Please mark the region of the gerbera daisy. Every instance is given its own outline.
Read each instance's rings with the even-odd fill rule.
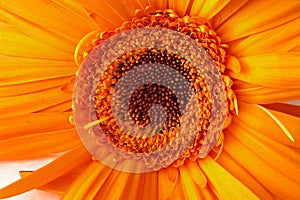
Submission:
[[[34,189],[38,189],[62,194],[64,199],[297,199],[300,195],[300,107],[282,103],[287,101],[300,99],[300,2],[293,0],[284,1],[234,0],[206,1],[202,0],[178,1],[130,0],[104,1],[95,0],[85,1],[33,0],[29,3],[8,0],[0,2],[0,64],[1,68],[0,89],[0,160],[25,160],[47,156],[61,152],[61,156],[34,172],[19,172],[22,178],[0,190],[0,198],[10,197]],[[93,132],[93,127],[101,127],[107,140],[116,147],[136,154],[161,149],[177,135],[181,113],[177,111],[178,103],[167,88],[149,84],[132,94],[129,112],[137,124],[148,125],[149,119],[144,114],[148,107],[159,102],[167,111],[168,117],[161,132],[147,140],[129,136],[117,126],[118,116],[113,117],[113,90],[117,83],[122,82],[122,77],[136,66],[150,63],[168,65],[187,79],[194,90],[200,115],[197,124],[194,139],[180,155],[163,155],[149,164],[147,173],[129,173],[103,164],[103,160],[117,161],[102,149],[97,149],[97,154],[79,137],[75,125],[79,125],[78,105],[93,104],[95,120],[82,126],[90,135],[99,136]],[[95,79],[96,72],[83,73],[91,63],[96,71],[99,67],[95,56],[100,45],[119,34],[144,29],[158,28],[175,32],[188,37],[204,50],[203,54],[210,58],[221,79],[215,83],[223,86],[226,103],[224,120],[220,122],[219,128],[208,143],[205,138],[209,133],[214,102],[213,98],[217,95],[211,91],[205,74],[188,61],[199,55],[187,57],[158,48],[141,48],[126,52],[109,64],[108,68],[101,71],[102,77]],[[78,89],[84,86],[80,80],[96,80],[94,98],[89,98],[90,91],[73,91],[74,81]],[[146,90],[157,97],[148,100]],[[164,165],[167,159],[172,159],[172,164]],[[139,105],[139,98],[148,103]],[[74,96],[72,104],[72,91]]]

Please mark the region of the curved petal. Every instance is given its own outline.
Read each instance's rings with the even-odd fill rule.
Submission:
[[[274,113],[280,122],[287,130],[283,130],[276,121],[272,118],[265,111],[261,109],[256,105],[239,102],[239,117],[233,117],[233,121],[237,120],[237,123],[242,122],[249,127],[264,135],[277,141],[284,144],[294,147],[300,148],[300,139],[299,130],[300,118],[283,113],[280,113],[280,116]],[[294,142],[289,139],[284,131],[288,131],[291,134],[295,141]],[[274,111],[269,110],[270,113]]]
[[[83,146],[69,152],[55,160],[31,174],[5,187],[0,190],[0,198],[5,198],[9,197],[28,191],[32,189],[37,188],[48,183],[65,174],[71,170],[82,164],[90,161],[91,159],[90,155]]]

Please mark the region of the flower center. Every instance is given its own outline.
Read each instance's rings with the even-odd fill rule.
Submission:
[[[142,48],[127,52],[115,59],[103,73],[97,84],[95,98],[95,109],[97,120],[95,124],[99,124],[105,136],[117,147],[126,151],[136,153],[150,153],[163,148],[176,138],[183,116],[182,109],[190,108],[191,112],[200,113],[195,132],[195,136],[193,141],[184,152],[172,165],[176,167],[181,166],[186,159],[195,160],[199,158],[209,130],[212,107],[212,97],[202,72],[185,57],[165,49],[155,48]],[[230,123],[231,115],[236,106],[236,98],[231,89],[232,82],[229,77],[224,75],[226,60],[226,53],[227,45],[221,43],[221,39],[211,28],[207,22],[198,17],[179,17],[171,10],[163,10],[151,11],[151,7],[144,10],[136,10],[136,17],[130,22],[124,22],[122,26],[112,31],[91,34],[82,40],[75,52],[75,59],[78,64],[82,63],[94,48],[107,39],[119,33],[129,30],[148,27],[165,28],[177,31],[186,35],[193,39],[207,51],[213,60],[216,67],[222,76],[223,84],[227,93],[227,119],[224,128]],[[136,88],[128,88],[131,83],[122,82],[122,78],[132,76],[129,72],[138,67],[138,70],[135,74],[139,79],[130,79],[148,83]],[[164,65],[175,71],[187,80],[191,90],[180,83],[180,76],[169,77],[172,71],[166,71]],[[215,147],[210,154],[216,157],[221,150],[223,135],[220,136],[218,144],[212,143]],[[196,98],[197,109],[192,108],[184,99],[190,97],[192,92]],[[177,93],[160,83],[168,79]],[[129,113],[122,109],[122,105],[128,105]],[[217,90],[212,95],[220,95]],[[148,64],[148,68],[139,67]],[[121,112],[114,114],[116,109]],[[175,150],[170,155],[176,154]],[[86,125],[90,127],[94,123]],[[128,134],[131,130],[132,134]]]
[[[125,90],[130,86],[126,85],[122,86],[122,90],[113,97],[111,88],[115,87],[116,83],[131,70],[144,64],[151,63],[156,63],[151,66],[151,72],[148,76],[149,71],[143,70],[139,70],[139,75],[145,82],[151,80],[161,81],[156,77],[169,78],[159,74],[165,69],[161,67],[157,67],[157,64],[167,66],[179,72],[183,77],[187,79],[193,89],[194,94],[197,96],[200,112],[204,112],[198,125],[197,134],[195,140],[192,145],[194,154],[198,155],[201,145],[201,138],[203,139],[209,125],[211,102],[210,102],[208,90],[199,70],[196,69],[190,62],[178,55],[159,49],[140,49],[135,51],[129,52],[119,58],[111,64],[99,81],[96,92],[96,108],[98,119],[108,118],[109,123],[104,122],[100,124],[106,135],[117,146],[131,152],[149,152],[160,149],[176,136],[176,131],[180,124],[180,119],[182,115],[180,111],[181,103],[184,105],[184,100],[179,101],[177,95],[187,98],[191,96],[188,89],[184,84],[180,84],[179,77],[171,77],[175,79],[170,80],[170,84],[175,86],[172,88],[179,92],[175,95],[171,89],[163,85],[155,83],[145,84],[134,91],[129,100],[129,116],[126,116],[126,112],[118,112],[117,119],[122,119],[122,123],[128,123],[127,130],[119,129],[112,111],[112,102],[119,101],[121,105],[126,105]],[[166,118],[165,122],[159,130],[157,126],[149,126],[147,129],[136,130],[135,134],[141,137],[136,137],[128,134],[129,131],[134,129],[134,124],[130,125],[131,118],[137,125],[144,127],[152,123],[156,125],[160,122],[164,121],[165,116]],[[151,118],[151,108],[157,104],[161,105],[166,112],[166,117],[163,113],[153,113]],[[144,137],[152,133],[153,137]],[[137,81],[135,78],[129,80]]]

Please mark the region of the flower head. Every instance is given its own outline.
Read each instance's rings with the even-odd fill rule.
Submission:
[[[167,1],[141,0],[95,1],[72,0],[66,1],[46,1],[34,0],[31,5],[14,1],[4,1],[0,3],[1,28],[0,59],[0,93],[1,97],[0,160],[32,159],[60,152],[65,152],[52,162],[33,172],[19,172],[23,178],[0,190],[0,198],[10,197],[35,188],[62,194],[65,199],[247,199],[297,199],[300,194],[300,153],[300,125],[299,106],[281,103],[300,98],[299,1],[260,1],[256,0],[242,1]]]

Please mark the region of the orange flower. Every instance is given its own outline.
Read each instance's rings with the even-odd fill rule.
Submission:
[[[52,162],[34,172],[20,172],[22,178],[0,190],[0,198],[10,197],[35,188],[62,194],[64,199],[265,199],[297,199],[300,195],[300,107],[281,103],[287,101],[300,99],[300,2],[293,0],[284,1],[234,0],[207,1],[201,0],[187,1],[123,0],[112,1],[96,0],[70,0],[66,1],[52,0],[33,0],[29,3],[7,0],[0,2],[0,65],[1,69],[0,82],[0,160],[24,160],[41,157],[60,152],[66,152]],[[139,20],[150,21],[140,26],[156,26],[151,21],[163,17],[157,26],[170,28],[173,24],[165,22],[166,16],[178,21],[179,27],[172,28],[191,36],[194,30],[198,41],[210,54],[223,78],[228,102],[227,119],[220,137],[213,150],[204,158],[193,157],[191,153],[200,151],[196,147],[166,168],[147,173],[135,174],[118,171],[107,167],[92,157],[82,144],[74,126],[71,107],[74,78],[78,68],[96,46],[103,40],[105,31],[112,35],[126,29],[137,28]],[[192,31],[184,32],[179,20],[197,26]]]

